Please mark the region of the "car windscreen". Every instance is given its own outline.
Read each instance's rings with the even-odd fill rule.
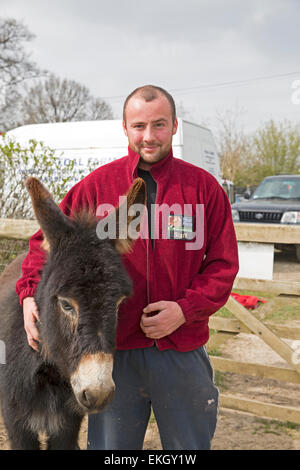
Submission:
[[[287,178],[286,179],[282,178],[267,179],[263,181],[257,188],[253,194],[251,198],[252,199],[300,199],[300,178]]]

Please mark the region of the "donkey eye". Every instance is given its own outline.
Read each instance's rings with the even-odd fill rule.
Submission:
[[[67,300],[62,298],[58,298],[58,301],[59,305],[64,312],[68,314],[72,314],[75,313],[75,309],[73,305]]]
[[[70,305],[67,301],[63,301],[62,300],[61,305],[64,310],[73,310],[73,308],[71,304]]]

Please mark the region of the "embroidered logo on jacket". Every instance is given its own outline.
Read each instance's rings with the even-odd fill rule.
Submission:
[[[196,234],[193,232],[193,224],[194,218],[193,216],[175,215],[168,215],[168,239],[177,239],[192,240]]]

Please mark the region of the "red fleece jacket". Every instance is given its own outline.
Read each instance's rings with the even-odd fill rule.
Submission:
[[[153,346],[153,340],[146,337],[139,325],[143,309],[150,303],[163,300],[176,301],[182,309],[186,322],[171,334],[156,341],[156,345],[160,350],[173,349],[180,351],[187,351],[195,349],[206,343],[209,337],[208,318],[225,304],[230,294],[233,282],[238,271],[238,252],[230,205],[226,194],[213,176],[204,170],[173,157],[172,149],[165,158],[152,166],[151,173],[157,184],[156,204],[179,205],[184,212],[184,204],[192,205],[193,221],[199,216],[195,204],[201,204],[204,209],[202,222],[203,228],[203,246],[196,250],[186,250],[187,244],[194,242],[183,239],[167,239],[161,235],[164,224],[163,217],[167,217],[167,224],[172,218],[160,214],[159,238],[155,240],[153,249],[148,239],[140,238],[135,241],[133,252],[122,256],[123,263],[133,281],[134,287],[133,295],[120,306],[116,341],[118,349],[132,349]],[[69,215],[83,207],[97,208],[102,202],[118,206],[119,196],[126,194],[133,181],[137,176],[137,168],[140,156],[129,148],[128,156],[116,160],[97,169],[73,187],[60,204],[62,211]],[[43,234],[39,230],[29,241],[29,252],[22,265],[22,277],[17,281],[16,290],[22,304],[24,297],[33,296],[46,258],[45,252],[40,248]]]

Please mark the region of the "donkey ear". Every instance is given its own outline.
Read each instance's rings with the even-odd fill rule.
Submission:
[[[45,237],[50,245],[50,249],[58,242],[62,234],[64,234],[72,229],[72,223],[69,218],[66,217],[54,201],[51,195],[38,179],[29,176],[25,181],[25,186],[31,198],[33,209],[38,222],[39,223]]]
[[[140,178],[135,179],[126,196],[124,201],[116,210],[115,214],[116,218],[117,230],[115,244],[117,251],[121,254],[130,251],[131,248],[135,240],[134,233],[139,232],[141,228],[141,224],[140,221],[145,210],[146,196],[146,186],[144,180]],[[132,231],[130,225],[137,216],[134,209],[139,213],[138,222]],[[123,215],[125,210],[125,218]]]

